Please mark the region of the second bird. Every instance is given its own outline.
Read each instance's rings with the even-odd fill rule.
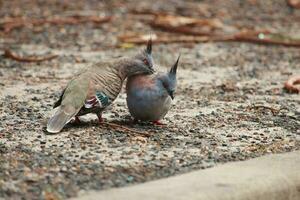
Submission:
[[[159,73],[151,75],[139,75],[133,76],[128,79],[126,87],[127,97],[127,105],[130,113],[135,120],[150,121],[158,125],[162,125],[159,121],[165,116],[171,107],[171,103],[174,98],[174,93],[176,89],[176,75],[179,57],[168,73]]]

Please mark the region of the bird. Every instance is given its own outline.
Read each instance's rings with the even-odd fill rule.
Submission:
[[[47,132],[52,133],[57,133],[61,131],[65,125],[75,117],[75,122],[80,122],[78,117],[90,113],[96,114],[100,123],[103,121],[102,116],[102,112],[116,99],[122,88],[124,80],[128,77],[139,74],[154,74],[152,52],[152,42],[150,38],[147,43],[147,47],[132,57],[124,57],[108,61],[104,61],[94,64],[81,72],[70,81],[62,92],[59,99],[54,105],[55,112],[50,118],[47,124]]]
[[[175,63],[167,73],[156,73],[149,75],[137,75],[129,77],[127,81],[126,87],[126,91],[127,97],[126,96],[127,106],[129,111],[135,122],[140,121],[148,121],[152,122],[156,125],[163,125],[160,121],[167,113],[171,107],[171,103],[174,98],[177,83],[176,78],[177,67],[179,62],[180,54]]]

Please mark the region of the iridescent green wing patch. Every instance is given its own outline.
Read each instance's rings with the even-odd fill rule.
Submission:
[[[109,105],[109,97],[104,94],[103,92],[99,92],[97,91],[96,93],[96,97],[99,103],[100,107],[105,107]]]

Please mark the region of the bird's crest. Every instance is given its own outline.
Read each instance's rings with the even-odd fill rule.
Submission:
[[[147,43],[147,48],[146,46],[145,52],[148,54],[152,54],[152,39],[151,36]]]
[[[179,55],[175,63],[172,67],[169,72],[170,75],[172,75],[176,76],[177,68],[180,57],[180,55]]]

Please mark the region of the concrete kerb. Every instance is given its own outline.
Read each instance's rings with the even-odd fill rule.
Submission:
[[[185,174],[163,179],[127,187],[100,191],[91,191],[73,199],[82,200],[131,200],[148,200],[152,199],[159,200],[300,200],[300,151],[297,151],[289,153],[269,155],[245,161],[235,162],[222,165],[208,169],[195,171]]]

